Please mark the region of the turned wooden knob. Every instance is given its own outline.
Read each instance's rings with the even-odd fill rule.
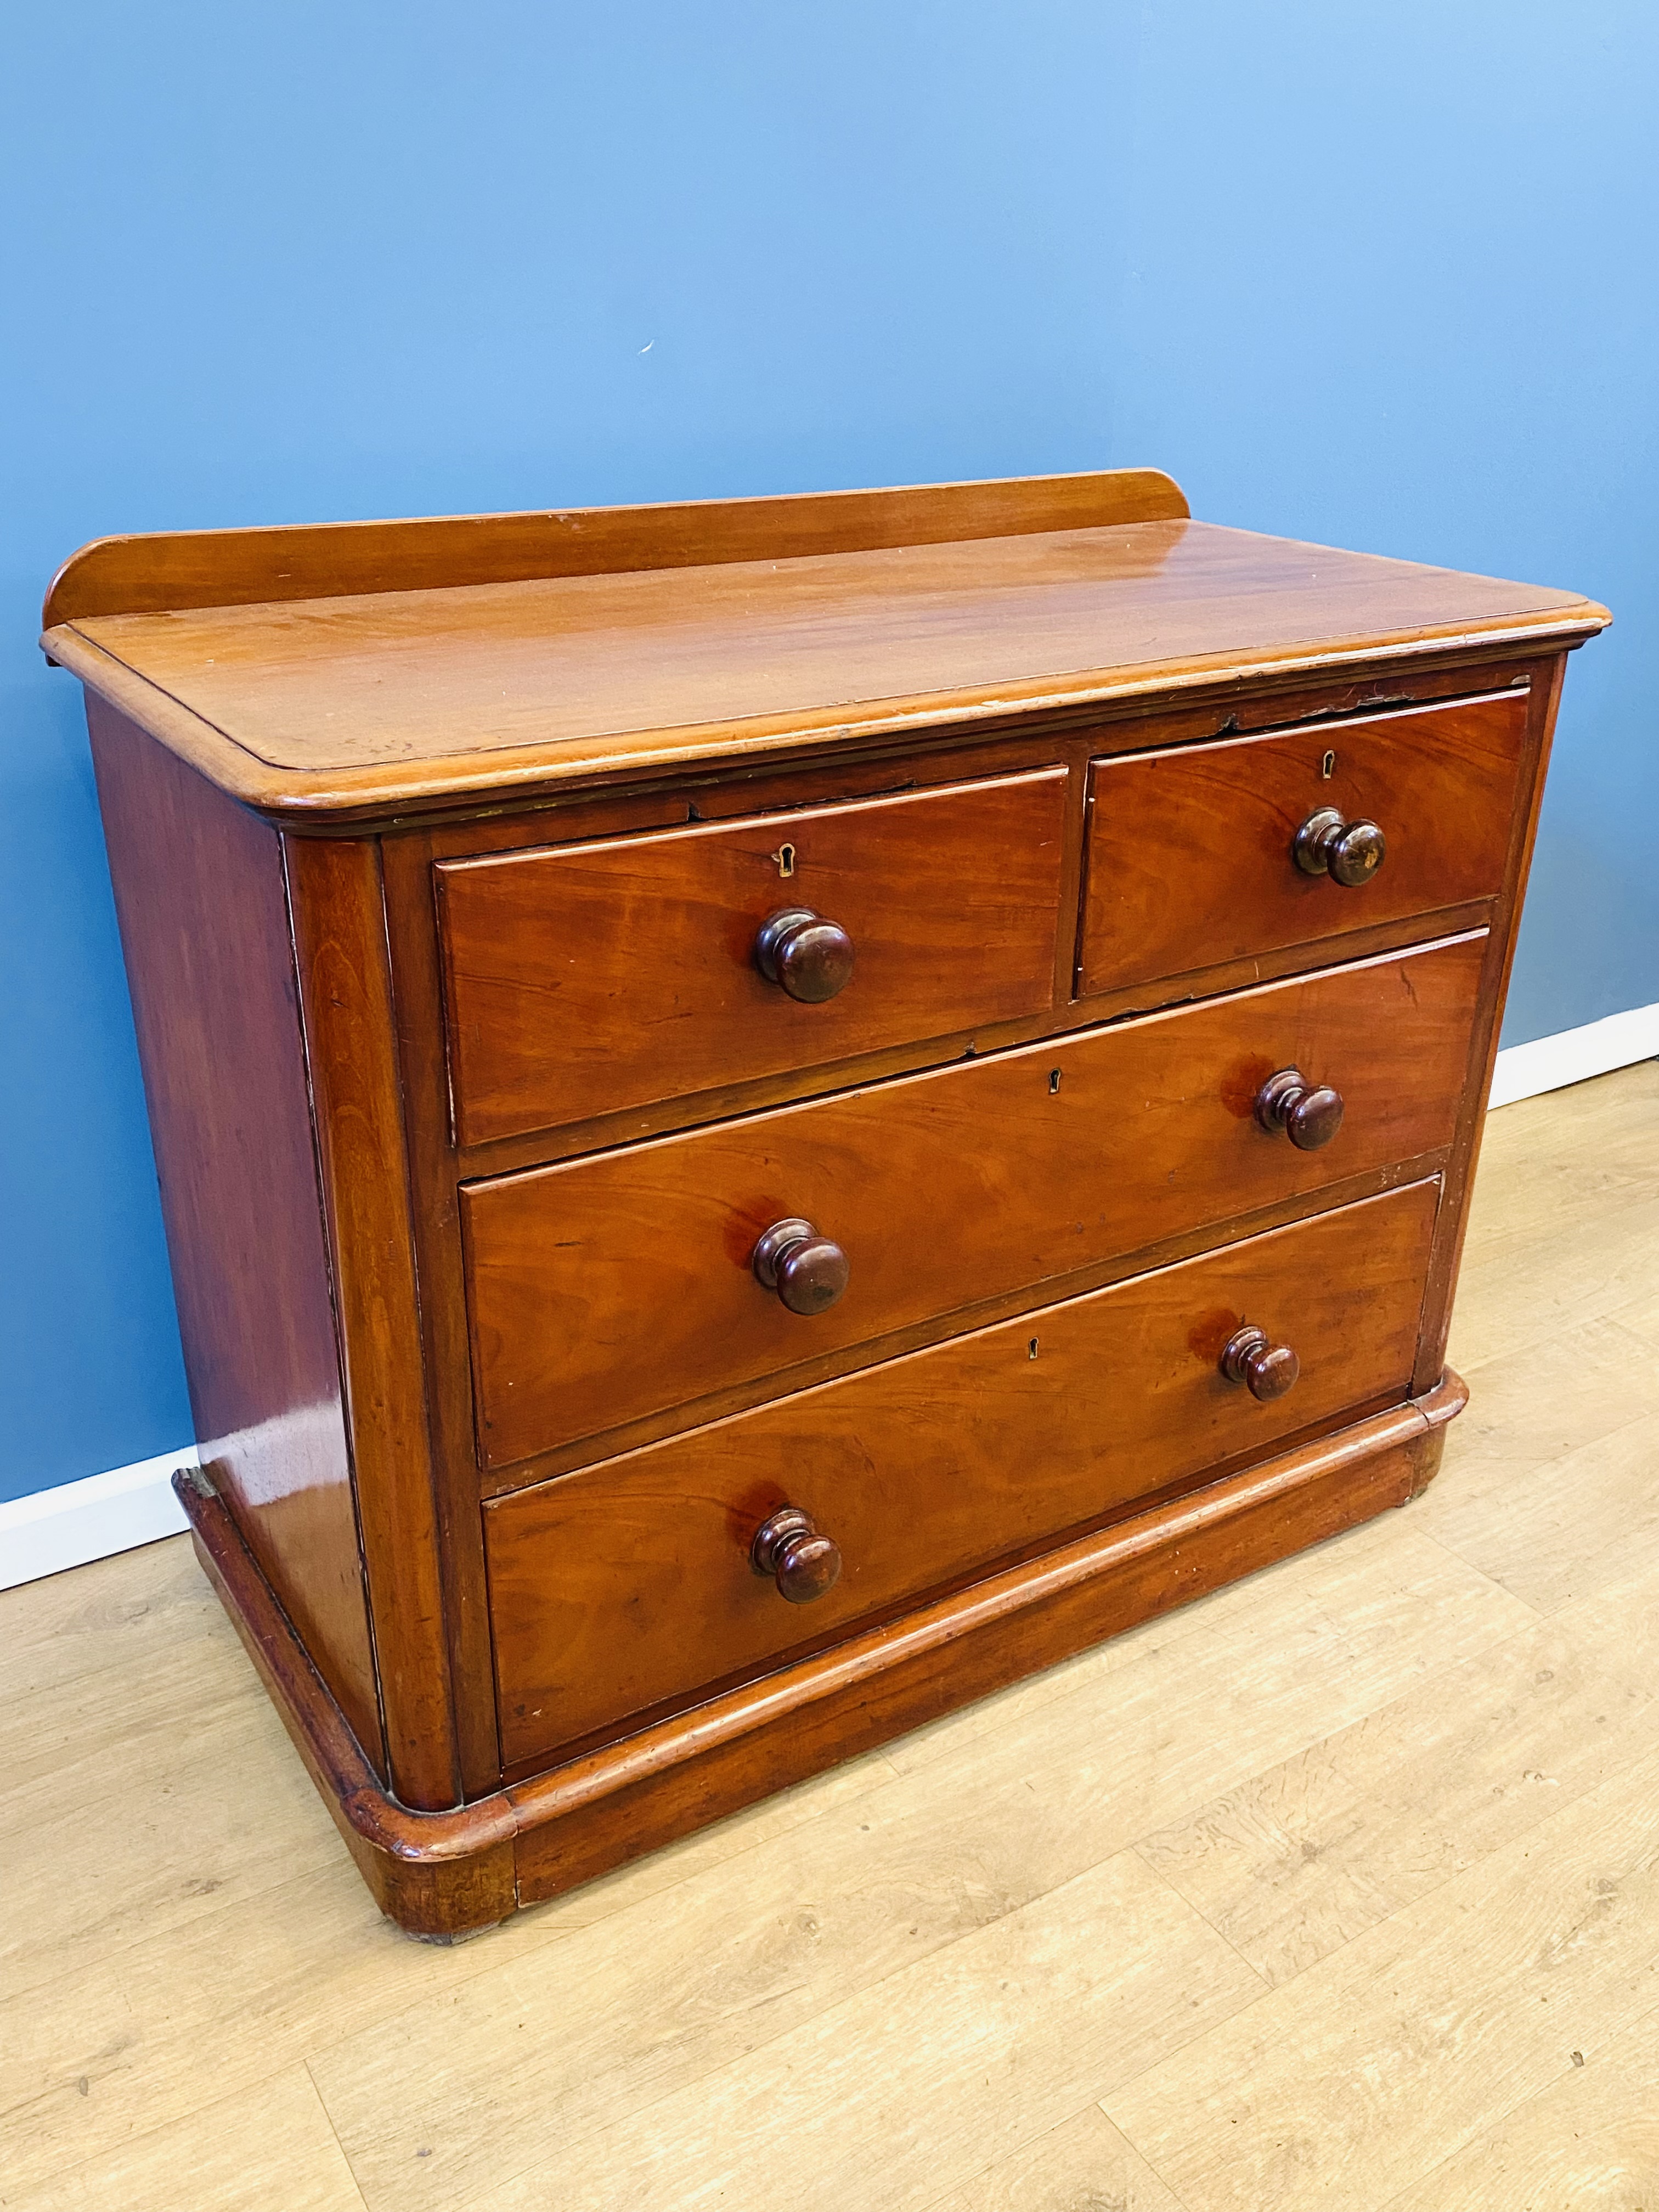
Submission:
[[[1341,1094],[1330,1085],[1311,1086],[1297,1068],[1292,1067],[1273,1073],[1262,1086],[1255,1099],[1255,1117],[1261,1127],[1271,1133],[1283,1131],[1298,1150],[1317,1150],[1331,1141],[1341,1126],[1345,1108]]]
[[[1221,1356],[1220,1371],[1230,1381],[1245,1382],[1255,1398],[1267,1403],[1285,1395],[1297,1382],[1300,1372],[1298,1357],[1289,1346],[1272,1344],[1265,1330],[1254,1324],[1240,1327],[1227,1344]]]
[[[1386,837],[1377,823],[1363,818],[1348,823],[1336,809],[1326,807],[1311,813],[1297,831],[1292,849],[1297,866],[1310,875],[1327,874],[1339,884],[1354,888],[1369,882],[1382,864],[1387,850]]]
[[[809,1220],[789,1217],[773,1224],[759,1239],[752,1257],[753,1272],[762,1285],[774,1291],[790,1311],[808,1316],[821,1313],[837,1302],[848,1286],[849,1264],[844,1250],[830,1238],[821,1236]]]
[[[840,926],[805,908],[788,908],[775,913],[763,922],[755,939],[754,957],[760,972],[797,1000],[819,1004],[836,996],[852,977],[855,955],[852,939]]]
[[[841,1552],[833,1540],[818,1530],[809,1515],[800,1509],[787,1505],[771,1515],[757,1531],[750,1553],[756,1573],[772,1577],[781,1595],[793,1604],[808,1603],[823,1595],[838,1580],[842,1563]]]

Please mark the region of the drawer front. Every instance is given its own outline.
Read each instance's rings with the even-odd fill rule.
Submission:
[[[1479,933],[1224,999],[605,1155],[463,1188],[462,1209],[480,1453],[485,1465],[501,1466],[960,1309],[1449,1144],[1454,1132],[1486,939]],[[828,1310],[802,1315],[757,1279],[752,1255],[769,1227],[790,1217],[806,1221],[847,1255],[848,1287]],[[1267,1079],[1290,1067],[1340,1094],[1346,1109],[1335,1137],[1311,1151],[1261,1127],[1252,1109]]]
[[[1529,695],[1521,690],[1448,706],[1097,762],[1092,765],[1079,989],[1085,994],[1115,991],[1492,896],[1501,887],[1527,727]],[[1331,809],[1346,823],[1369,819],[1383,831],[1387,854],[1368,879],[1350,886],[1331,872],[1307,873],[1292,854],[1298,829],[1320,809]]]
[[[1057,769],[891,798],[641,836],[436,865],[453,1092],[458,1139],[475,1144],[1041,1012],[1052,1006],[1064,838],[1066,771]],[[832,996],[807,1000],[761,971],[755,945],[763,923],[789,909],[820,916],[845,933],[812,973],[804,952],[787,969],[801,989],[833,984],[850,939],[851,976]]]
[[[866,1370],[488,1505],[484,1516],[503,1754],[514,1765],[713,1686],[775,1666],[794,1650],[1073,1530],[1227,1460],[1263,1453],[1297,1431],[1407,1395],[1439,1184],[1427,1181]],[[813,1603],[792,1605],[750,1565],[750,1544],[762,1523],[787,1504],[802,1509],[841,1548],[841,1579]],[[1286,1395],[1263,1404],[1220,1371],[1224,1347],[1247,1320],[1298,1353],[1301,1377]]]

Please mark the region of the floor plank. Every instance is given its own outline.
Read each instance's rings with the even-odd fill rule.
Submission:
[[[1332,2204],[1382,2205],[1571,2067],[1571,2052],[1606,2040],[1659,2006],[1659,1753],[1656,1753],[1362,1936],[1103,2100],[1109,2117],[1193,2212],[1324,2212]]]
[[[1659,2015],[1649,2014],[1611,2041],[1592,2041],[1542,2093],[1523,2102],[1382,2209],[1382,2212],[1653,2212],[1659,2204]]]
[[[249,1664],[233,1636],[229,1644],[197,1638],[175,1649],[161,1640],[135,1654],[130,1666],[82,1671],[59,1691],[42,1685],[7,1703],[0,1729],[0,1837],[9,1909],[0,1921],[0,1987],[7,1996],[52,1984],[111,1957],[143,1936],[181,1934],[252,1901],[260,1891],[342,1858],[338,1836],[289,1744],[275,1711],[251,1694]],[[243,1777],[258,1778],[252,1790],[236,1786]]]
[[[5,1628],[4,1681],[8,1702],[38,1688],[62,1690],[87,1673],[132,1665],[158,1649],[177,1656],[198,1644],[234,1646],[234,1635],[195,1559],[189,1537],[180,1534],[0,1593],[0,1615]]]
[[[74,1967],[27,1989],[7,1984],[0,2005],[0,2131],[9,2184],[36,2183],[67,2164],[109,2152],[136,2133],[189,2115],[419,2001],[441,2009],[471,1978],[524,1960],[706,1871],[717,1875],[728,1859],[806,1823],[892,1775],[878,1759],[836,1771],[552,1905],[516,1916],[484,1941],[451,1948],[413,1944],[380,1916],[342,1848],[306,1873],[234,1893],[231,1902],[180,1920],[164,1895],[152,1931],[127,1942],[90,1942],[76,1949]],[[281,1801],[270,1779],[297,1766],[281,1741],[256,1762],[229,1765],[197,1790],[248,1802],[280,1823]],[[77,1867],[70,1820],[55,1831],[64,1856],[54,1871],[43,1850],[27,1866],[74,1897],[85,1884],[98,1918],[96,1862]],[[36,1893],[14,1889],[15,1917],[27,1923]],[[307,1784],[306,1815],[333,1828]],[[250,1713],[264,1703],[256,1686],[247,1696]],[[198,2063],[202,2051],[214,2054],[210,2073]]]
[[[1097,2105],[990,2166],[927,2212],[1184,2212],[1178,2200],[1113,2126]]]
[[[687,2212],[708,2206],[776,2204],[781,2187],[792,2212],[914,2212],[1054,2128],[1101,2086],[1182,2045],[1210,2023],[1245,2006],[1262,1985],[1225,1943],[1132,1853],[1127,1853],[813,2017],[752,2055],[625,2113],[600,2135],[561,2143],[548,2158],[482,2196],[452,2197],[458,2212],[539,2212],[554,2199],[598,2212],[663,2204]],[[402,2202],[395,2190],[364,2190],[370,2208]]]
[[[1587,1598],[1659,1560],[1659,1404],[1616,1431],[1544,1465],[1513,1468],[1508,1480],[1463,1494],[1450,1491],[1425,1522],[1448,1547],[1540,1613],[1550,1613]]]
[[[304,2067],[293,2067],[238,2096],[214,2101],[182,2120],[138,2135],[35,2188],[14,2194],[10,2179],[0,2179],[0,2203],[10,2212],[106,2212],[106,2208],[166,2207],[167,2212],[363,2212],[362,2198]]]
[[[1572,1798],[1602,1784],[1659,1747],[1659,1680],[1646,1688],[1606,1673],[1559,1626],[1540,1625],[1430,1679],[1401,1698],[1228,1793],[1183,1823],[1151,1835],[1141,1852],[1270,1983],[1284,1983],[1550,1816]]]
[[[1459,1285],[1451,1349],[1452,1362],[1470,1374],[1491,1358],[1529,1348],[1592,1321],[1648,1310],[1656,1292],[1653,1252],[1659,1227],[1659,1062],[1650,1061],[1561,1092],[1520,1103],[1489,1118],[1474,1195],[1468,1241]]]

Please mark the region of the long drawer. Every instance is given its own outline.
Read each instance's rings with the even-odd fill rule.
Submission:
[[[436,872],[455,1129],[460,1142],[472,1145],[1044,1012],[1054,1000],[1067,775],[1054,768],[881,799],[644,836],[439,863]]]
[[[1498,892],[1515,821],[1515,797],[1528,726],[1530,696],[1522,689],[1444,705],[1097,761],[1091,773],[1079,989],[1085,995],[1147,986],[1147,1003],[1176,994],[1156,982],[1291,946],[1324,945],[1336,957],[1344,933],[1482,900]]]
[[[1102,1519],[1138,1499],[1358,1409],[1402,1400],[1408,1388],[1439,1185],[1431,1179],[871,1369],[489,1504],[484,1516],[502,1748],[510,1766],[779,1662],[803,1645]],[[798,1508],[840,1552],[840,1579],[810,1603],[789,1602],[751,1558],[756,1534],[785,1508]],[[1269,1352],[1295,1352],[1301,1375],[1285,1394],[1261,1401],[1222,1370],[1226,1348],[1245,1324],[1258,1325]]]
[[[1436,1149],[1451,1140],[1486,939],[1480,932],[1437,945],[646,1145],[463,1188],[462,1209],[480,1457],[501,1467],[867,1340]],[[753,1257],[769,1229],[793,1218],[844,1255],[847,1287],[834,1304],[803,1314],[757,1279]],[[1272,1076],[1292,1069],[1344,1102],[1337,1133],[1312,1150],[1261,1124],[1255,1103]]]

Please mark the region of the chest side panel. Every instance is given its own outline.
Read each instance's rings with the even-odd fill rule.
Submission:
[[[94,755],[148,1102],[200,1455],[367,1753],[382,1769],[384,1755],[349,1459],[279,837],[93,695],[88,705]]]

